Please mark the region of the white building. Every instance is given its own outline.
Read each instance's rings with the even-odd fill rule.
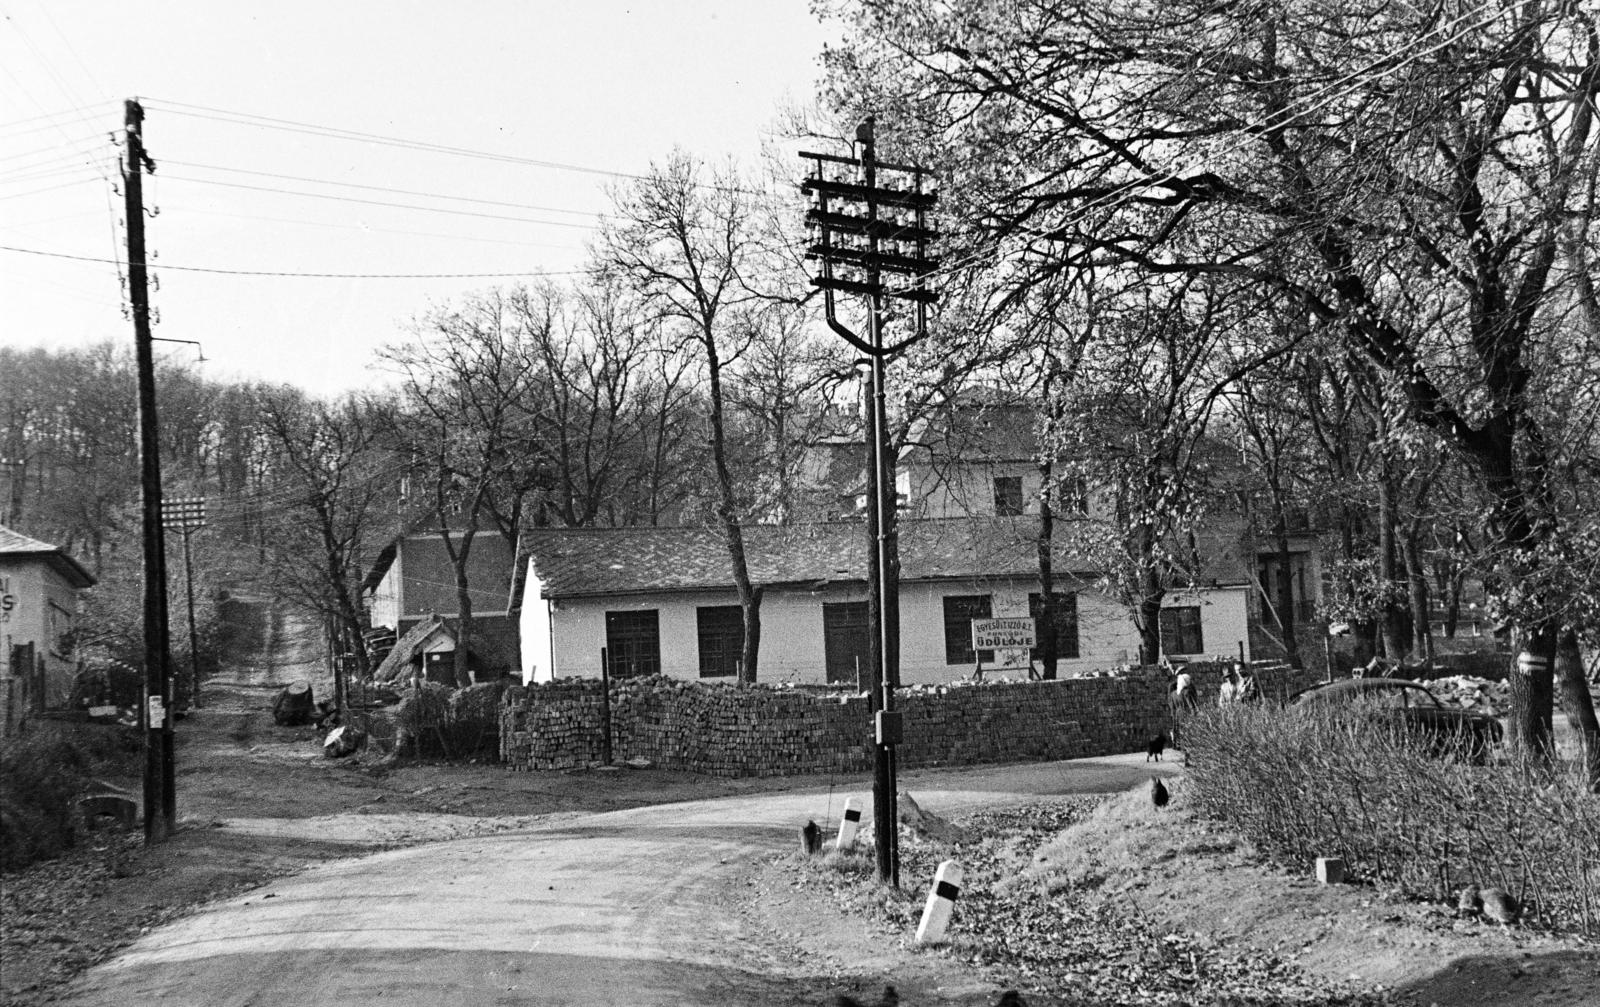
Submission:
[[[600,674],[603,647],[611,674],[620,677],[658,673],[685,679],[732,679],[741,647],[742,621],[722,534],[709,528],[629,528],[621,529],[537,529],[523,533],[529,566],[521,615],[522,669],[525,682]],[[1036,518],[992,516],[900,522],[900,668],[905,684],[948,682],[973,675],[976,663],[969,633],[973,617],[1028,616],[1038,600]],[[866,535],[861,523],[834,523],[746,527],[745,544],[752,581],[763,590],[759,681],[856,684],[866,661]],[[1097,573],[1060,554],[1056,561],[1058,675],[1070,677],[1126,661],[1138,652],[1138,635],[1126,607],[1088,587]],[[1248,586],[1243,576],[1169,593],[1164,603],[1163,626],[1170,657],[1235,656],[1248,647]],[[981,654],[986,669],[1024,675],[1033,655],[1020,651]]]
[[[0,702],[6,707],[0,722],[7,724],[24,710],[65,706],[68,699],[75,671],[73,632],[79,609],[79,592],[94,585],[95,580],[77,561],[57,547],[0,526]]]

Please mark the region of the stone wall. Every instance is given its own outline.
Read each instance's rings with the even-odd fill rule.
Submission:
[[[744,689],[657,677],[612,684],[612,759],[618,762],[640,756],[663,768],[730,777],[867,772],[872,768],[872,721],[867,696],[759,686]],[[902,689],[896,707],[903,713],[905,742],[897,749],[900,767],[911,768],[1086,757],[1140,750],[1158,733],[1171,731],[1167,678],[1158,672],[1041,682],[984,682]],[[517,769],[563,769],[588,765],[602,759],[601,682],[570,679],[508,692],[501,713],[500,748],[502,761]],[[1202,703],[1215,701],[1221,672],[1215,667],[1191,666]],[[1283,676],[1262,675],[1265,694],[1271,699],[1295,684]]]

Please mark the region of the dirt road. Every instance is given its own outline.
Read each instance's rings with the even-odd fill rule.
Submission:
[[[741,885],[758,858],[789,848],[799,823],[840,813],[847,795],[866,801],[865,790],[722,798],[572,818],[519,833],[439,843],[323,865],[152,932],[78,983],[62,1002],[88,1007],[153,1002],[176,1005],[547,1004],[818,1004],[827,1002],[841,976],[815,964],[860,953],[847,927],[834,956],[811,948],[810,966],[740,917]],[[947,782],[967,782],[981,789],[932,789],[939,777],[923,773],[916,796],[925,808],[946,814],[1026,800],[1034,795],[1000,788],[1001,772],[947,774]],[[1040,789],[1060,793],[1089,783],[1121,790],[1142,776],[1144,767],[1129,757],[1087,763],[1081,777],[1062,765],[1021,774]],[[932,993],[943,1003],[993,1003],[994,993],[975,976]],[[812,927],[812,938],[840,927],[834,919]]]

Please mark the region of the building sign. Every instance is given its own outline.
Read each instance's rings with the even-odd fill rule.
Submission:
[[[10,577],[0,577],[0,622],[9,622],[13,611],[18,607],[19,601],[18,597],[11,592]]]
[[[998,618],[975,619],[971,621],[973,650],[996,650],[1036,647],[1035,620],[1031,617]]]

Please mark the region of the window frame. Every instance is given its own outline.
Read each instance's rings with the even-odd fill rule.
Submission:
[[[612,679],[640,678],[662,673],[661,662],[659,609],[639,609],[605,610],[607,672]],[[644,652],[637,657],[619,653],[626,648],[618,645],[639,645]]]
[[[739,604],[696,606],[698,674],[701,679],[736,678],[742,653],[744,635],[743,610]]]
[[[1001,475],[992,477],[994,516],[1005,517],[1023,516],[1026,508],[1022,477],[1018,475]],[[1002,508],[1002,501],[1007,505]]]
[[[1199,604],[1163,606],[1159,611],[1161,652],[1167,656],[1185,656],[1205,654],[1202,608]],[[1196,646],[1192,649],[1183,649],[1183,644],[1193,642]],[[1189,619],[1192,612],[1192,625],[1185,625],[1185,620]],[[1185,635],[1191,631],[1193,635],[1192,641]]]
[[[980,661],[986,664],[995,662],[994,650],[972,651],[971,620],[979,618],[992,618],[993,604],[993,594],[973,594],[969,595],[942,595],[943,624],[945,635],[945,662],[947,666],[972,665]],[[959,625],[952,622],[953,618],[959,619]]]

